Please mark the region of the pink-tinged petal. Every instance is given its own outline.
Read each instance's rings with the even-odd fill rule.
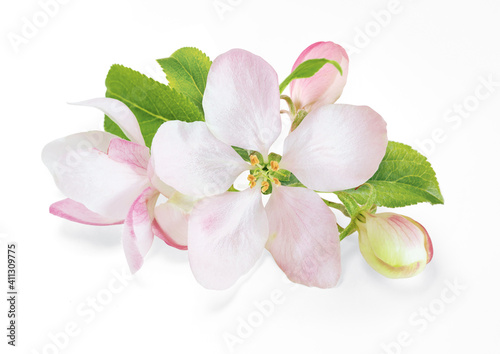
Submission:
[[[425,231],[426,235],[425,244],[425,246],[427,250],[427,263],[429,263],[433,258],[433,245],[429,235],[423,226],[422,227]]]
[[[108,150],[108,156],[113,160],[118,162],[127,164],[138,173],[143,174],[147,174],[147,171],[150,158],[150,154],[149,149],[145,145],[141,145],[133,142],[118,138],[116,138],[111,140]]]
[[[115,161],[101,150],[104,145],[109,145],[109,141],[115,136],[105,133],[97,134],[93,132],[72,135],[49,143],[42,152],[42,160],[52,174],[56,184],[65,196],[84,205],[92,211],[110,219],[119,220],[125,219],[129,209],[134,201],[149,184],[146,173],[140,174],[128,164]]]
[[[281,133],[280,102],[279,84],[277,74],[271,66],[260,57],[240,49],[234,49],[215,58],[209,73],[203,100],[203,106],[207,125],[213,134],[222,141],[230,145],[246,149],[259,151],[266,156],[270,147]]]
[[[188,224],[188,213],[180,207],[171,202],[167,202],[159,205],[154,209],[155,220],[153,224],[153,228],[155,235],[171,246],[183,250],[187,250]]]
[[[118,100],[110,98],[97,98],[95,99],[74,103],[75,105],[90,106],[101,110],[112,120],[116,123],[127,137],[132,141],[145,146],[145,142],[141,132],[139,124],[134,114],[125,104]]]
[[[222,193],[229,189],[238,175],[251,167],[235,152],[232,147],[216,139],[208,129],[204,122],[197,122],[189,123],[177,121],[168,121],[161,126],[154,137],[152,145],[152,155],[153,167],[156,174],[163,182],[184,194],[196,196],[210,196]]]
[[[115,225],[122,224],[124,220],[111,219],[103,216],[92,211],[87,208],[82,204],[72,200],[68,198],[55,203],[50,206],[49,212],[52,214],[71,221],[83,224],[99,226]]]
[[[233,285],[239,278],[250,270],[261,256],[268,236],[268,220],[262,202],[260,188],[254,188],[239,192],[227,192],[221,195],[202,200],[197,204],[190,215],[188,233],[188,252],[191,268],[195,277],[200,284],[209,289],[226,289]]]
[[[147,188],[134,202],[125,220],[125,225],[123,233],[123,245],[128,264],[132,274],[140,269],[143,264],[144,258],[149,251],[153,242],[154,236],[152,228],[152,224],[154,217],[153,212],[159,194],[154,188]]]
[[[427,252],[424,246],[425,242],[425,236],[420,227],[412,220],[404,216],[393,213],[381,213],[374,216],[366,216],[366,228],[371,231],[366,234],[374,253],[377,257],[394,266],[399,265],[406,265],[418,261],[423,261],[426,265],[428,257]]]
[[[424,246],[426,250],[427,256],[427,263],[428,263],[432,260],[433,256],[433,245],[429,234],[423,225],[422,225],[416,221],[408,217],[404,216],[407,220],[414,224],[421,232],[424,236]]]
[[[291,91],[291,97],[297,109],[304,109],[311,111],[325,105],[334,103],[341,95],[347,80],[349,64],[348,56],[343,47],[332,42],[319,42],[313,44],[303,51],[295,63],[293,67],[292,71],[296,69],[298,65],[307,60],[324,58],[330,60],[334,60],[339,63],[343,71],[342,75],[333,65],[327,64],[311,78],[300,79],[292,81],[290,89]]]
[[[270,251],[278,265],[291,281],[305,285],[323,288],[335,287],[341,274],[340,249],[339,235],[336,222],[336,217],[316,193],[305,188],[287,187],[275,187],[266,208],[269,224],[270,235],[266,247]]]
[[[280,163],[281,167],[291,171],[307,188],[326,192],[339,191],[359,186],[368,180],[377,170],[381,161],[385,154],[388,141],[385,121],[380,115],[370,108],[365,106],[356,106],[335,104],[324,106],[310,113],[299,126],[286,139],[284,145],[284,156]]]

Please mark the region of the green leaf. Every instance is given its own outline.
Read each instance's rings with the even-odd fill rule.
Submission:
[[[171,57],[157,60],[165,73],[169,82],[169,86],[188,97],[197,107],[203,114],[202,101],[204,92],[206,85],[208,73],[212,63],[207,55],[197,48],[186,47],[178,50],[171,55]]]
[[[117,136],[125,140],[130,140],[129,138],[125,136],[125,135],[119,126],[115,123],[106,115],[105,114],[104,125],[104,130],[107,132]]]
[[[190,122],[203,120],[203,116],[197,107],[186,97],[172,88],[158,82],[138,72],[120,65],[113,65],[110,70],[106,79],[106,97],[117,99],[123,102],[132,110],[138,121],[147,146],[150,147],[152,140],[158,129],[165,122],[171,120],[177,120]],[[124,138],[124,136],[119,127],[106,116],[104,127],[106,131]]]
[[[335,61],[322,58],[323,59],[312,59],[302,62],[279,86],[281,94],[285,89],[293,80],[297,79],[308,78],[313,76],[325,65],[329,63],[335,66],[339,71],[342,76],[343,74],[342,68],[339,63]]]
[[[365,204],[370,194],[370,185],[375,189],[376,195],[375,204],[379,206],[392,207],[400,207],[417,204],[423,202],[428,202],[432,204],[444,204],[444,199],[441,194],[435,172],[425,157],[407,145],[395,142],[389,142],[386,153],[381,163],[377,172],[363,185],[358,188],[345,191],[354,197],[359,204]]]

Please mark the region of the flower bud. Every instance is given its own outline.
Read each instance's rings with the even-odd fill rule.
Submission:
[[[341,95],[347,79],[349,59],[347,54],[343,47],[332,42],[320,42],[313,44],[303,51],[294,64],[292,71],[296,69],[301,63],[307,60],[324,58],[338,62],[343,70],[343,75],[341,75],[337,68],[328,63],[313,76],[309,78],[299,79],[292,81],[290,88],[291,92],[291,97],[297,111],[303,109],[309,112],[324,105],[333,104]]]
[[[361,253],[369,265],[379,273],[389,278],[406,278],[414,276],[422,272],[428,262],[432,259],[433,253],[433,247],[429,235],[423,226],[409,217],[393,213],[382,213],[374,215],[364,212],[361,216],[357,223],[359,235],[359,244]]]

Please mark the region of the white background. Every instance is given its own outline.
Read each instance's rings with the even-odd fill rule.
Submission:
[[[413,353],[500,353],[500,310],[498,276],[500,265],[498,218],[500,71],[500,2],[492,0],[401,0],[395,8],[389,0],[308,1],[220,0],[233,5],[220,17],[212,0],[187,1],[65,0],[44,25],[41,5],[36,0],[2,1],[0,12],[1,34],[1,130],[0,232],[19,243],[19,345],[17,353],[231,353],[344,353],[348,354]],[[66,103],[105,95],[104,79],[110,66],[118,62],[164,81],[155,61],[184,46],[198,46],[212,58],[235,46],[258,53],[274,66],[283,80],[302,49],[319,40],[330,40],[351,48],[349,81],[339,102],[370,105],[387,119],[390,139],[409,144],[425,153],[436,170],[446,202],[444,206],[419,205],[399,211],[423,223],[431,234],[436,255],[423,274],[413,279],[394,281],[378,275],[365,263],[358,250],[356,234],[342,242],[343,276],[338,288],[327,290],[311,289],[289,283],[267,253],[254,271],[230,290],[218,292],[204,290],[191,275],[186,254],[156,241],[143,269],[134,278],[127,278],[126,264],[120,242],[120,227],[94,227],[71,223],[48,214],[48,206],[62,197],[40,159],[41,148],[49,141],[72,133],[102,128],[102,113]],[[32,22],[35,16],[40,29],[16,49],[8,38],[21,34],[25,18]],[[5,238],[1,247],[0,289],[6,288]],[[256,304],[274,300],[278,293],[279,301],[262,316]],[[6,302],[0,301],[0,328],[7,326]],[[94,296],[105,302],[97,311],[88,306],[87,301]],[[448,112],[464,104],[469,108],[463,118]],[[258,326],[242,334],[241,321],[249,321]],[[480,82],[489,78],[498,83],[490,90]],[[126,287],[114,279],[124,270]],[[454,295],[448,288],[453,281],[461,285]],[[6,338],[2,329],[0,351],[4,353]],[[239,339],[232,347],[225,342],[231,336]],[[432,316],[426,319],[418,312],[427,309]],[[68,325],[72,336],[61,335]],[[116,292],[108,299],[110,285]]]

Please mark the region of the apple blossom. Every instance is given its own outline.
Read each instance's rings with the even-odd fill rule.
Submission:
[[[370,266],[379,273],[389,278],[406,278],[414,276],[420,273],[431,260],[433,255],[433,248],[431,240],[425,228],[420,224],[411,218],[401,215],[393,213],[382,213],[374,215],[363,211],[359,220],[356,221],[359,234],[359,244],[361,253]]]
[[[302,109],[309,112],[322,106],[336,102],[341,95],[347,80],[349,65],[349,60],[346,52],[343,47],[332,42],[317,42],[305,49],[300,55],[293,66],[292,72],[302,63],[307,60],[324,58],[329,60],[333,60],[339,63],[343,71],[342,75],[334,66],[327,64],[322,68],[313,76],[309,78],[305,78],[292,81],[290,88],[291,98],[297,111]]]
[[[267,153],[281,132],[280,95],[277,75],[273,68],[261,58],[246,51],[237,49],[219,56],[213,63],[209,72],[203,102],[206,122],[192,122],[168,121],[159,128],[152,144],[152,162],[156,173],[161,180],[182,193],[205,198],[194,207],[188,222],[188,256],[194,276],[204,287],[216,289],[228,288],[242,275],[252,268],[266,247],[290,280],[306,285],[324,288],[335,286],[341,273],[339,239],[335,215],[314,191],[332,192],[356,187],[368,180],[375,172],[386,151],[387,141],[386,124],[382,117],[370,108],[346,105],[325,105],[311,112],[297,128],[289,134],[284,143],[284,153],[281,160],[271,159]],[[306,188],[283,186],[277,176],[280,171],[291,171]],[[235,179],[245,171],[249,171],[248,180],[251,187],[239,192],[228,192]],[[249,163],[243,160],[232,146],[252,151]],[[264,208],[260,192],[266,192],[272,188],[270,199]]]
[[[128,263],[132,272],[136,272],[142,265],[144,257],[150,249],[155,235],[171,246],[181,249],[186,249],[187,241],[187,214],[192,206],[189,199],[163,183],[155,175],[150,162],[150,153],[144,142],[139,125],[134,115],[126,105],[119,101],[109,98],[100,98],[79,103],[80,105],[96,107],[105,112],[123,131],[131,141],[127,141],[109,133],[97,131],[75,134],[49,143],[44,149],[42,155],[43,161],[52,174],[57,186],[68,198],[55,203],[50,208],[51,214],[76,222],[93,225],[111,225],[124,223],[123,244]],[[169,198],[168,202],[156,206],[160,193]]]

